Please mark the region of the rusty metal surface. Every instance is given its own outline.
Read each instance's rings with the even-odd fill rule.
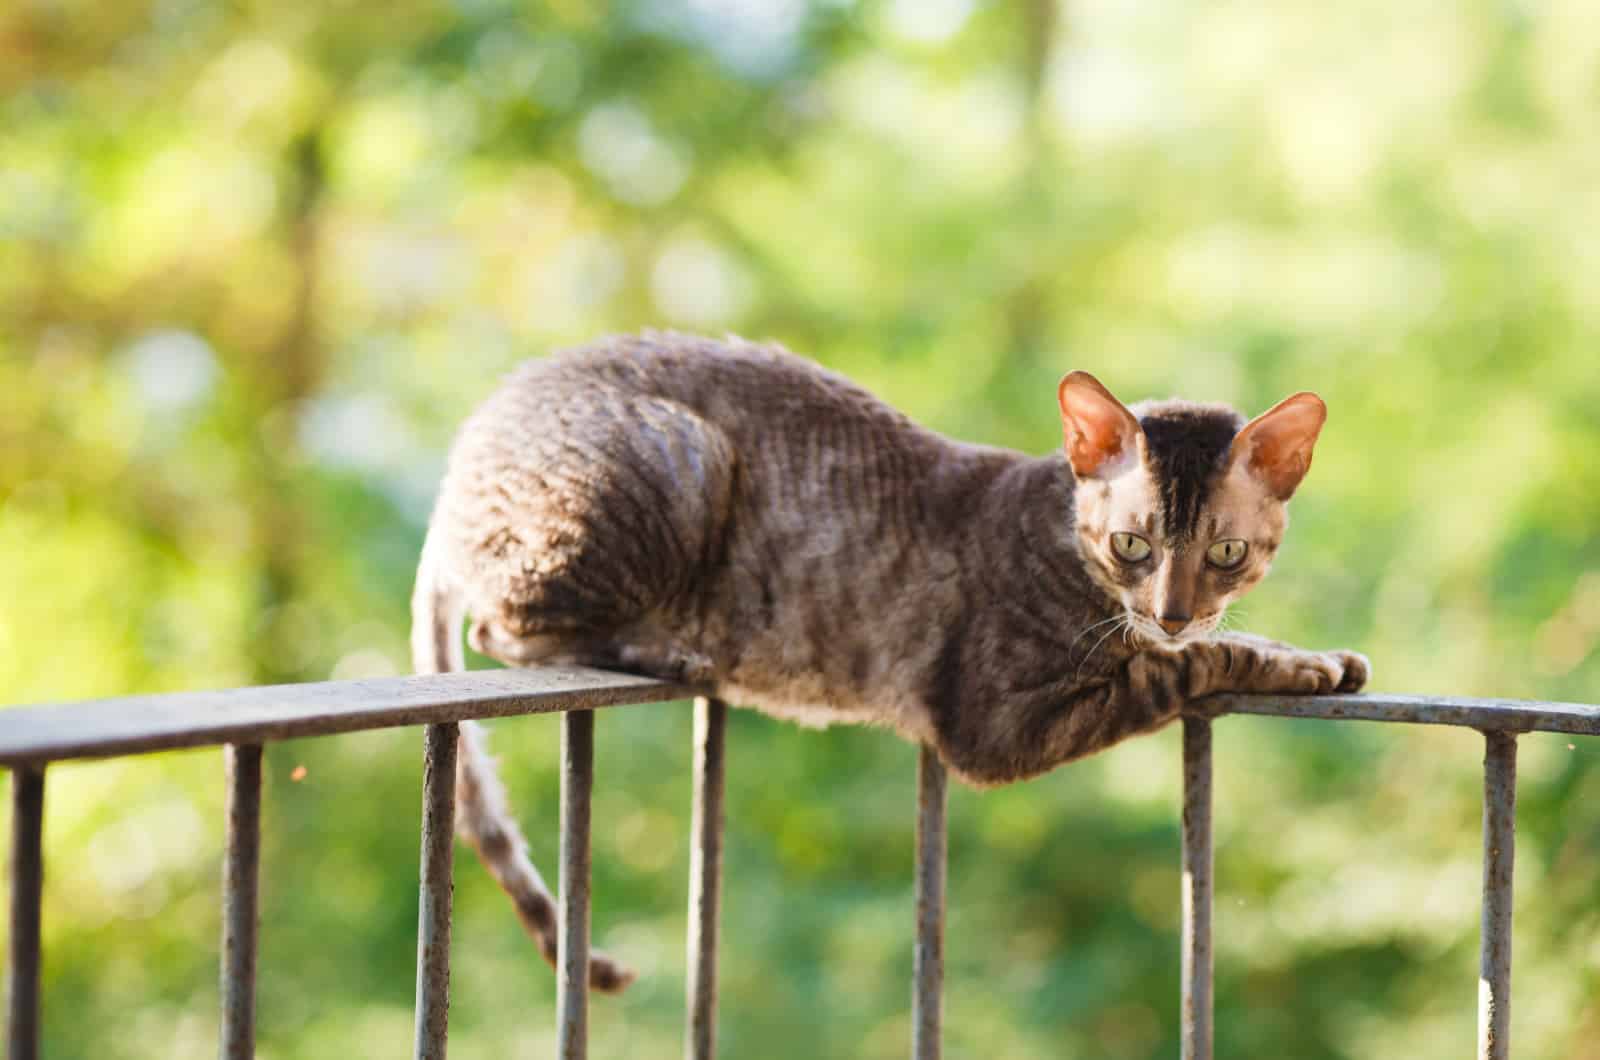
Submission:
[[[0,735],[0,765],[14,769],[8,1035],[11,1060],[34,1060],[38,1054],[43,763],[54,759],[110,756],[220,744],[229,746],[229,831],[223,943],[223,1057],[252,1055],[261,741],[427,723],[415,1056],[443,1059],[447,1023],[456,721],[467,719],[563,711],[561,877],[558,930],[559,1056],[585,1056],[589,951],[590,807],[593,777],[593,709],[692,696],[704,689],[584,668],[547,667],[127,698],[8,710]],[[1212,1056],[1212,963],[1211,718],[1231,713],[1318,719],[1454,725],[1481,729],[1486,736],[1479,1059],[1509,1056],[1516,735],[1530,731],[1600,735],[1600,706],[1491,699],[1386,695],[1227,696],[1202,701],[1184,721],[1182,1057],[1207,1060]],[[715,1047],[716,948],[722,838],[725,704],[703,700],[698,706],[686,1056],[711,1057]],[[913,1055],[920,1060],[940,1056],[946,844],[946,776],[935,754],[924,747],[920,759],[917,849],[917,934],[914,958]]]
[[[560,887],[558,920],[557,1012],[558,1026],[557,1056],[562,1060],[582,1060],[587,1054],[587,1013],[590,942],[591,805],[593,779],[594,715],[591,711],[573,711],[563,715],[561,741],[561,782]]]
[[[428,725],[425,735],[421,839],[414,1056],[419,1060],[444,1060],[447,1053],[451,927],[453,888],[453,853],[456,761],[459,737],[457,724]]]
[[[1201,703],[1195,713],[1205,716],[1228,713],[1336,720],[1357,720],[1462,726],[1481,730],[1512,732],[1544,731],[1582,735],[1600,734],[1600,706],[1518,700],[1381,694],[1295,696],[1231,695],[1212,696]]]
[[[1511,1023],[1511,994],[1513,875],[1515,843],[1516,736],[1492,732],[1485,734],[1483,834],[1484,846],[1479,997],[1478,1060],[1505,1060],[1509,1055]]]
[[[42,769],[16,769],[11,776],[13,818],[10,869],[11,886],[8,959],[8,1060],[36,1060],[39,1055],[39,984],[41,961],[40,915],[43,871],[42,844],[44,777]]]
[[[1187,716],[1183,722],[1183,750],[1184,768],[1182,873],[1181,1034],[1181,1056],[1186,1060],[1211,1060],[1213,1044],[1212,1019],[1212,913],[1213,909],[1212,790],[1212,734],[1209,720]]]
[[[932,748],[922,747],[919,760],[916,883],[916,934],[913,970],[914,984],[912,1057],[916,1060],[937,1060],[941,1056],[943,960],[943,935],[946,899],[947,824],[947,773]]]
[[[262,749],[260,745],[228,745],[224,750],[226,785],[226,828],[223,876],[223,911],[220,995],[222,1000],[220,1056],[223,1060],[249,1060],[254,1056],[256,981],[259,918],[258,901]]]
[[[102,757],[232,743],[245,744],[371,729],[665,701],[704,695],[704,688],[579,667],[542,667],[530,670],[499,670],[129,697],[66,704],[9,708],[0,738],[0,767],[63,759]],[[1386,695],[1284,696],[1226,696],[1212,697],[1197,708],[1202,715],[1227,713],[1457,725],[1488,731],[1547,731],[1571,734],[1600,734],[1600,706],[1510,700]]]
[[[724,817],[726,702],[701,697],[695,703],[693,784],[688,915],[685,1057],[689,1060],[712,1060],[715,1054],[717,985],[717,952]]]
[[[7,709],[0,733],[0,766],[79,758],[103,757],[232,743],[247,744],[362,730],[667,701],[704,694],[701,688],[588,668],[552,666],[529,670],[497,670],[116,698],[50,706],[26,706]]]

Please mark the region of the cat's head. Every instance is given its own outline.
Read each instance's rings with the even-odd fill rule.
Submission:
[[[1314,445],[1326,417],[1326,406],[1314,393],[1298,392],[1248,423],[1231,408],[1175,400],[1125,407],[1089,373],[1078,371],[1063,378],[1058,391],[1067,457],[1075,475],[1076,530],[1080,551],[1090,575],[1125,608],[1132,630],[1145,640],[1172,643],[1207,635],[1216,629],[1228,604],[1254,586],[1268,571],[1287,524],[1286,504],[1310,467]]]

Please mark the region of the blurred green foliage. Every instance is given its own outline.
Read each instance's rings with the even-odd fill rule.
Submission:
[[[1057,443],[1052,384],[1067,368],[1091,368],[1127,399],[1176,393],[1260,410],[1290,390],[1317,388],[1333,411],[1277,572],[1245,605],[1247,628],[1309,644],[1367,650],[1379,689],[1600,701],[1600,24],[1589,3],[1334,4],[1088,0],[654,0],[303,5],[189,0],[21,0],[0,10],[0,703],[403,671],[410,571],[450,430],[515,360],[603,333],[654,324],[779,339],[858,379],[928,424],[966,438],[1042,451]],[[1230,718],[1218,724],[1218,1054],[1231,1057],[1458,1057],[1471,1052],[1476,975],[1480,740],[1468,732]],[[952,1057],[1167,1057],[1177,1039],[1177,744],[1170,730],[1013,790],[953,793],[947,1005]],[[805,733],[739,712],[731,725],[722,1041],[729,1057],[895,1057],[907,1049],[914,750],[879,732]],[[214,1052],[221,757],[198,753],[53,769],[47,804],[47,1042],[52,1057],[197,1058]],[[263,1058],[403,1057],[410,1045],[420,738],[402,730],[269,748],[260,1027]],[[664,706],[602,715],[596,819],[596,937],[645,972],[626,997],[595,1002],[595,1056],[673,1056],[680,1036],[688,794],[688,712]],[[1532,736],[1522,740],[1515,1041],[1527,1058],[1600,1058],[1600,743]],[[452,1056],[548,1056],[554,983],[485,874],[460,860]],[[537,718],[493,727],[538,863],[553,867],[556,722]]]

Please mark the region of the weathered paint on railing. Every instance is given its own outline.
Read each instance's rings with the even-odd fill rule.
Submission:
[[[1308,696],[1226,695],[1207,698],[1201,709],[1210,714],[1245,714],[1332,720],[1358,720],[1467,727],[1484,731],[1525,732],[1540,731],[1579,735],[1600,735],[1600,706],[1518,700],[1381,694],[1312,695]]]
[[[561,818],[557,988],[558,1056],[561,1060],[580,1060],[587,1055],[587,1034],[590,940],[591,820],[594,746],[594,712],[576,709],[562,715],[560,809]]]
[[[558,1047],[563,1058],[584,1056],[587,1028],[590,825],[593,773],[593,709],[685,698],[703,689],[583,668],[557,667],[527,671],[496,671],[129,698],[7,710],[0,734],[0,765],[13,769],[8,1055],[13,1060],[36,1060],[38,1049],[43,768],[50,762],[230,743],[228,849],[224,901],[222,1056],[249,1056],[253,1035],[256,881],[259,856],[260,746],[264,741],[419,724],[427,724],[422,831],[416,1056],[444,1060],[447,1031],[452,839],[457,722],[468,719],[562,712],[562,861],[558,929]],[[1600,735],[1600,706],[1448,697],[1340,696],[1222,696],[1200,703],[1184,722],[1183,1056],[1199,1060],[1211,1057],[1211,720],[1227,713],[1466,726],[1485,732],[1484,879],[1480,997],[1480,1060],[1508,1057],[1516,734],[1534,731]],[[694,848],[687,1056],[708,1059],[714,1050],[716,899],[720,886],[724,705],[708,701],[698,708]],[[922,749],[919,770],[912,1054],[919,1060],[939,1057],[946,846],[946,775],[934,751]]]
[[[703,694],[702,688],[582,667],[555,666],[529,670],[495,670],[114,698],[50,706],[23,706],[6,709],[0,732],[0,766],[113,756],[235,743],[257,743],[366,730],[660,702]]]
[[[459,742],[459,726],[453,722],[429,725],[425,732],[419,881],[418,944],[414,1047],[415,1060],[446,1060],[453,886],[453,852],[456,762]]]
[[[1479,1060],[1507,1060],[1510,1047],[1513,879],[1515,835],[1516,736],[1503,733],[1486,733],[1483,839],[1484,845],[1479,998]]]
[[[1185,1060],[1211,1060],[1213,1044],[1212,1019],[1212,922],[1213,900],[1212,873],[1212,742],[1211,721],[1197,716],[1183,719],[1182,889],[1181,894],[1183,936],[1181,954],[1181,1057]]]
[[[913,975],[914,984],[912,1057],[916,1060],[939,1060],[942,1047],[942,988],[944,971],[943,938],[946,899],[947,833],[947,780],[945,768],[932,748],[924,746],[919,755],[918,808],[916,855],[916,938],[914,948]]]
[[[259,882],[262,751],[261,745],[228,745],[224,750],[226,787],[226,823],[223,880],[223,918],[220,990],[222,1009],[220,1056],[223,1060],[249,1060],[254,1056],[256,983],[259,918]]]
[[[10,866],[11,884],[8,958],[8,1060],[37,1060],[39,1049],[41,942],[40,924],[43,869],[42,846],[44,775],[43,768],[20,768],[12,772],[13,823]]]
[[[726,702],[702,697],[695,702],[692,809],[688,911],[685,1060],[713,1060],[716,1051],[717,953],[724,815]]]

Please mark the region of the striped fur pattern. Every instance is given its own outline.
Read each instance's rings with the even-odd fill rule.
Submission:
[[[1308,465],[1318,419],[1305,400],[1246,425],[1232,410],[1174,402],[1128,410],[1082,372],[1062,383],[1064,450],[1041,457],[955,442],[924,429],[847,380],[774,346],[647,332],[523,364],[464,425],[454,446],[425,544],[414,600],[413,650],[419,672],[460,669],[462,622],[474,649],[512,665],[570,661],[710,684],[722,698],[805,724],[868,723],[932,746],[960,779],[980,787],[1022,780],[1173,720],[1186,702],[1219,691],[1312,692],[1360,687],[1366,661],[1350,652],[1308,652],[1241,634],[1215,635],[1223,607],[1263,577],[1286,524],[1284,503]],[[555,956],[554,903],[509,812],[479,729],[469,726],[459,754],[458,827],[508,893],[547,958]],[[1204,561],[1220,535],[1249,542],[1249,556],[1228,572]],[[590,979],[600,989],[620,989],[632,976],[623,966],[597,955]],[[1113,550],[1113,536],[1131,530],[1152,547],[1146,560],[1131,564]],[[1177,634],[1168,630],[1181,610],[1189,623]]]

